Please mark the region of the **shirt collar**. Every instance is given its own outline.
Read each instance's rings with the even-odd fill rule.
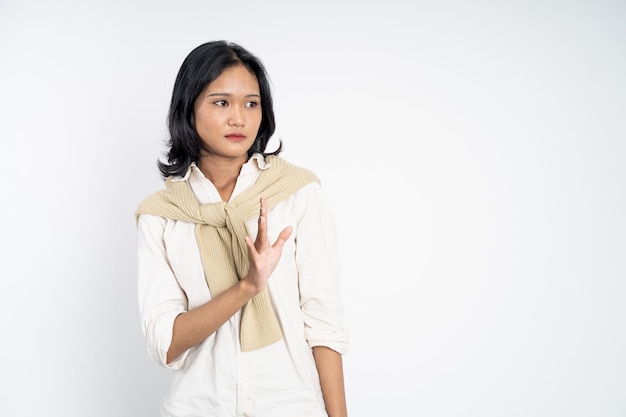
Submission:
[[[249,159],[242,167],[240,175],[257,170],[263,170],[267,169],[272,165],[268,162],[267,162],[263,155],[259,153],[254,153]],[[202,178],[206,178],[200,169],[195,162],[191,163],[184,176],[181,177],[179,176],[171,180],[173,182],[189,181],[191,175],[199,176]]]

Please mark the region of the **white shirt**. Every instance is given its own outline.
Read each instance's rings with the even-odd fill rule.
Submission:
[[[347,333],[342,326],[343,310],[339,284],[340,271],[332,215],[319,183],[314,181],[268,211],[268,233],[271,244],[285,227],[292,226],[294,230],[284,246],[281,260],[269,280],[268,287],[270,296],[285,337],[280,341],[258,350],[242,353],[239,338],[240,311],[233,316],[204,341],[186,351],[168,365],[166,355],[171,342],[174,318],[179,314],[198,307],[211,299],[195,235],[195,224],[172,220],[145,214],[138,218],[138,297],[142,326],[149,355],[157,364],[175,370],[172,385],[162,405],[162,417],[194,416],[235,417],[327,417],[311,347],[326,346],[342,354],[346,352],[349,343]],[[201,204],[222,201],[218,191],[196,166],[192,165],[180,181],[187,181]],[[261,170],[268,166],[261,154],[255,154],[242,168],[231,198],[235,198],[255,182]],[[252,238],[257,234],[256,218],[247,223]]]

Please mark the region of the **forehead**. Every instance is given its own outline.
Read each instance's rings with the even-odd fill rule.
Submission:
[[[207,91],[225,90],[223,92],[232,91],[246,92],[246,94],[254,93],[259,94],[259,85],[256,75],[248,68],[242,65],[238,65],[226,69],[206,87]]]

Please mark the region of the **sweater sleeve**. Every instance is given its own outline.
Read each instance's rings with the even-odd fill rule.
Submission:
[[[188,352],[186,351],[168,365],[165,361],[172,338],[174,320],[180,314],[187,311],[187,298],[176,279],[168,261],[164,241],[165,219],[157,216],[143,214],[138,217],[138,240],[137,244],[138,266],[138,276],[137,289],[141,323],[148,353],[151,359],[161,366],[172,369],[179,369],[183,364]]]
[[[298,222],[296,241],[296,257],[299,279],[301,310],[305,326],[305,337],[310,347],[325,346],[343,354],[347,351],[349,344],[348,332],[343,326],[343,307],[340,286],[340,267],[335,228],[330,208],[319,184],[314,182],[303,189],[305,196],[299,203],[302,215]]]

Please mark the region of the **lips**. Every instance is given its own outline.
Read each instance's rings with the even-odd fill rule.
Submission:
[[[242,134],[234,133],[233,134],[229,134],[225,135],[226,138],[233,141],[242,141],[246,139],[246,136]]]

